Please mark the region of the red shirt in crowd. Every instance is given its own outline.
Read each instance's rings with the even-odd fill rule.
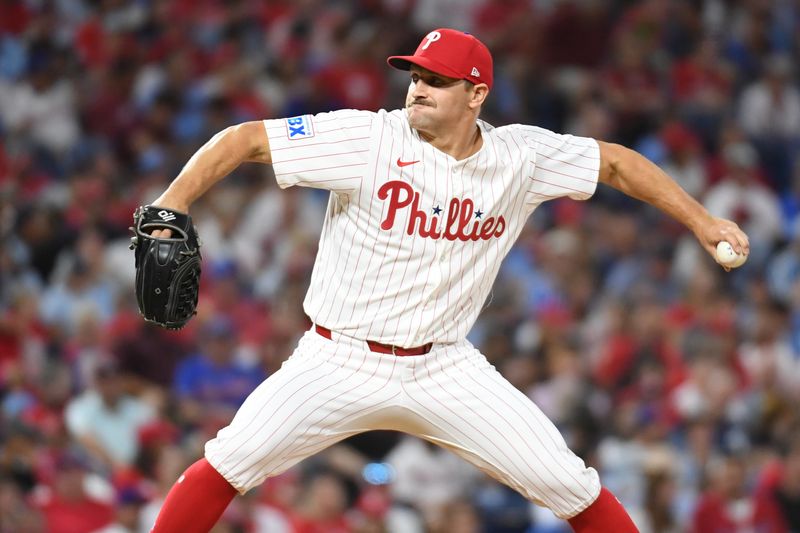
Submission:
[[[114,517],[114,511],[112,506],[86,498],[73,501],[66,501],[55,496],[51,500],[44,504],[40,508],[47,524],[46,530],[51,533],[91,533],[111,523]]]
[[[291,520],[294,533],[350,533],[352,530],[344,517],[339,517],[328,520],[316,520],[298,516],[294,516]]]
[[[776,507],[768,504],[763,499],[745,498],[734,503],[726,501],[718,493],[708,492],[700,498],[691,525],[691,533],[747,533],[756,531],[760,533],[789,533]]]

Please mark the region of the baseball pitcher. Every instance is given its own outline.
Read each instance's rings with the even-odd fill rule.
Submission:
[[[236,493],[243,493],[325,448],[357,433],[379,429],[401,430],[447,448],[537,504],[548,507],[579,532],[634,532],[635,526],[616,498],[602,486],[598,474],[568,448],[559,432],[534,403],[505,380],[466,339],[502,263],[530,214],[542,203],[555,198],[589,199],[600,182],[659,208],[687,226],[713,257],[718,243],[725,241],[740,255],[748,252],[748,237],[731,221],[715,218],[648,159],[622,146],[519,124],[495,128],[477,117],[492,88],[493,70],[491,52],[476,37],[450,28],[429,32],[412,55],[387,58],[390,66],[410,72],[408,90],[403,109],[374,112],[350,110],[243,123],[219,132],[193,156],[167,190],[150,205],[137,211],[137,296],[147,319],[178,328],[191,317],[196,300],[191,291],[199,278],[197,239],[187,214],[193,202],[244,161],[272,164],[279,187],[302,186],[330,190],[330,198],[304,309],[313,323],[282,367],[252,392],[230,423],[205,445],[205,456],[184,472],[169,492],[153,532],[208,532]],[[160,269],[174,257],[176,263],[163,273]]]

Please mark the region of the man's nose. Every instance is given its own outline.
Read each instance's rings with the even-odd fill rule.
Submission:
[[[422,81],[418,81],[414,86],[413,91],[412,89],[411,95],[414,100],[427,100],[428,94],[428,86],[423,83]]]

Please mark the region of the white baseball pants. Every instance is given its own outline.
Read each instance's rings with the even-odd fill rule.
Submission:
[[[258,386],[245,401],[230,424],[205,445],[205,458],[241,493],[286,470],[303,459],[347,437],[370,430],[398,430],[426,439],[449,449],[499,481],[515,489],[531,501],[550,508],[558,517],[571,518],[589,506],[597,497],[601,489],[597,472],[571,452],[557,429],[536,405],[501,376],[467,340],[452,344],[435,344],[428,354],[416,356],[395,356],[369,351],[365,342],[333,332],[333,341],[318,335],[313,329],[305,333],[291,357],[284,362],[281,369]]]

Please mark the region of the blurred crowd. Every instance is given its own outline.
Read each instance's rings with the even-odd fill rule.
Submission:
[[[495,87],[481,118],[495,125],[519,122],[632,146],[662,167],[715,215],[734,219],[750,235],[751,253],[746,265],[727,274],[704,253],[687,230],[651,208],[602,186],[588,203],[561,200],[544,204],[530,218],[469,338],[513,384],[533,399],[624,504],[644,533],[800,532],[800,4],[792,0],[229,0],[0,0],[0,532],[147,532],[166,491],[254,387],[278,368],[309,323],[301,308],[328,196],[322,190],[278,189],[268,166],[243,165],[192,208],[205,247],[199,313],[186,329],[172,333],[144,323],[136,312],[129,227],[133,208],[156,198],[197,148],[223,127],[243,121],[346,108],[395,108],[403,102],[408,76],[385,66],[386,55],[411,52],[426,32],[443,25],[473,32],[488,44],[495,57]],[[567,525],[443,450],[399,433],[373,431],[332,447],[233,502],[215,531],[259,533],[556,533]]]

